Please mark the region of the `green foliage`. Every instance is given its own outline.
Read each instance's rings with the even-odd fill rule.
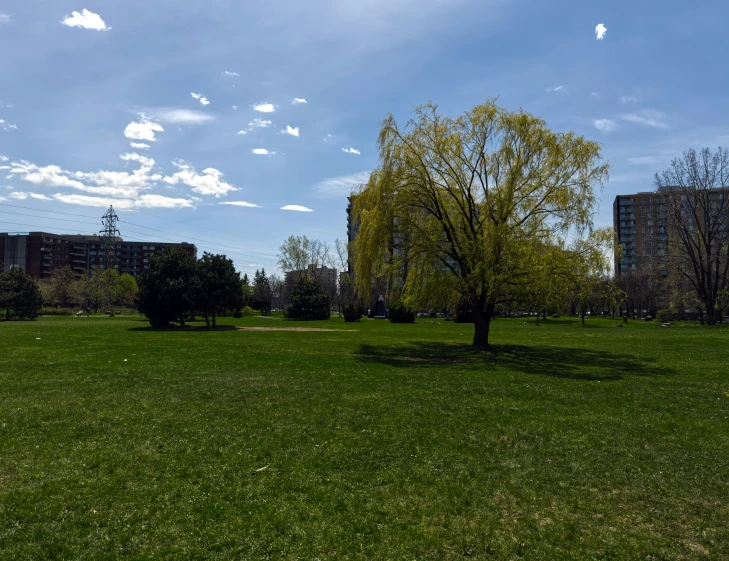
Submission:
[[[546,277],[545,264],[552,259],[551,247],[559,247],[565,260],[580,260],[582,253],[565,248],[568,232],[575,245],[590,228],[596,199],[593,190],[607,179],[608,165],[601,162],[599,145],[572,133],[555,133],[548,129],[545,122],[522,111],[510,112],[489,101],[454,119],[441,116],[433,103],[419,108],[403,130],[390,114],[383,122],[379,138],[380,160],[369,181],[353,199],[353,212],[360,230],[352,246],[356,291],[367,298],[374,282],[383,277],[403,286],[403,296],[412,306],[437,306],[467,298],[474,303],[475,346],[488,346],[488,327],[497,305],[523,296]]]
[[[674,315],[670,310],[664,309],[662,309],[657,312],[656,316],[658,320],[662,323],[669,322],[673,319],[673,315]]]
[[[261,269],[259,273],[258,269],[254,276],[254,283],[252,289],[251,297],[249,303],[254,309],[259,309],[263,315],[270,315],[272,298],[273,293],[270,281],[266,274],[265,269]]]
[[[211,327],[210,316],[212,320],[212,328],[216,327],[217,315],[226,310],[239,310],[243,305],[243,294],[241,290],[241,282],[240,275],[236,271],[232,261],[223,255],[213,255],[205,252],[203,256],[197,263],[198,286],[196,288],[196,307],[204,312],[207,326]]]
[[[408,308],[406,304],[400,300],[398,300],[391,305],[388,312],[390,322],[395,323],[415,323],[415,313],[412,309]]]
[[[50,291],[50,298],[47,303],[58,304],[62,306],[67,306],[77,302],[78,298],[77,283],[77,276],[73,271],[70,266],[65,266],[53,270],[49,279]]]
[[[322,289],[318,281],[311,279],[305,275],[301,275],[295,283],[289,298],[289,303],[285,309],[285,317],[288,319],[307,320],[318,320],[329,319],[331,312],[331,296]]]
[[[453,320],[457,323],[473,323],[473,312],[472,307],[467,300],[463,300],[458,306],[454,314]]]
[[[195,259],[182,249],[170,246],[150,258],[150,268],[139,278],[139,291],[137,295],[137,309],[146,316],[153,327],[164,327],[177,320],[181,326],[185,326],[185,315],[193,308],[199,288],[199,282],[197,276],[197,268]]]
[[[357,302],[351,302],[345,304],[342,309],[342,312],[345,322],[359,322],[364,315],[366,314],[366,310],[363,305]]]
[[[242,308],[241,315],[243,317],[249,317],[253,316],[253,310],[251,306],[245,306]]]
[[[0,275],[0,310],[5,310],[5,320],[13,320],[36,319],[40,313],[43,300],[41,292],[35,280],[24,270],[20,268],[13,268]]]
[[[133,307],[135,302],[137,293],[139,289],[137,281],[135,277],[126,273],[119,275],[117,282],[117,295],[115,304],[117,304],[128,307]]]

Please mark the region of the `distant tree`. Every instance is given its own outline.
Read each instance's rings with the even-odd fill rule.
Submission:
[[[442,116],[434,103],[419,107],[403,129],[390,114],[383,121],[379,137],[380,162],[368,181],[353,198],[353,217],[359,221],[359,233],[349,250],[353,257],[356,290],[363,295],[371,293],[374,280],[384,277],[403,284],[404,299],[413,307],[428,306],[447,291],[451,302],[458,296],[471,300],[474,322],[474,347],[488,347],[489,329],[497,307],[523,293],[534,269],[534,256],[543,245],[564,243],[566,239],[578,240],[590,230],[596,200],[594,190],[608,178],[608,165],[601,160],[599,144],[572,133],[553,133],[544,121],[522,111],[509,112],[489,100],[455,119]],[[439,285],[432,284],[434,274],[450,280]]]
[[[197,308],[203,311],[207,327],[211,327],[215,328],[217,315],[224,310],[240,310],[244,307],[240,274],[236,271],[232,261],[224,255],[215,255],[205,252],[197,264],[197,273],[199,281],[196,304]]]
[[[261,311],[262,315],[270,315],[271,311],[272,291],[270,281],[265,272],[265,268],[260,271],[257,270],[254,276],[251,304],[252,307]]]
[[[184,328],[185,322],[185,316],[193,307],[198,289],[198,284],[196,260],[182,249],[174,247],[167,247],[161,252],[150,256],[149,270],[139,277],[139,291],[137,295],[137,309],[147,317],[153,327],[162,327],[176,321]]]
[[[285,316],[287,319],[308,320],[318,320],[329,319],[331,312],[331,298],[329,294],[321,288],[320,284],[317,280],[304,276],[299,276],[295,282],[289,299],[289,303],[285,309]]]
[[[135,277],[126,273],[124,273],[119,276],[117,283],[118,288],[117,293],[118,303],[123,306],[133,308],[135,304],[136,296],[139,289],[137,281]]]
[[[43,300],[40,290],[35,280],[24,270],[20,268],[13,268],[0,275],[0,309],[5,309],[5,319],[35,319],[39,315]]]
[[[310,239],[306,236],[294,236],[292,235],[280,246],[278,256],[278,263],[282,271],[305,271],[309,266],[313,264],[314,274],[316,278],[316,269],[331,265],[331,257],[328,244],[320,240]]]
[[[70,266],[65,266],[53,270],[49,279],[50,285],[51,299],[53,302],[62,306],[68,306],[76,302],[77,298],[77,276],[73,271]]]
[[[284,282],[279,276],[275,274],[268,275],[268,279],[271,291],[271,308],[281,308],[284,295]]]
[[[250,284],[249,278],[247,274],[244,274],[241,283],[241,287],[243,302],[243,306],[248,306],[251,304],[252,294],[252,288]]]
[[[708,324],[713,325],[720,321],[722,312],[717,306],[719,296],[729,285],[729,191],[729,150],[720,147],[714,154],[707,147],[700,151],[688,150],[679,158],[673,160],[670,167],[661,174],[655,174],[655,184],[664,200],[669,266],[679,272],[688,282],[703,306]]]

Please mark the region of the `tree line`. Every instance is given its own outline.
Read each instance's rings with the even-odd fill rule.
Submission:
[[[265,315],[270,314],[274,297],[281,283],[275,275],[267,275],[265,270],[257,271],[251,284],[246,274],[242,279],[230,259],[223,255],[204,253],[200,259],[196,259],[180,248],[169,247],[150,257],[149,268],[139,278],[139,291],[136,298],[137,309],[147,317],[153,327],[163,327],[176,323],[183,327],[201,313],[208,327],[216,327],[218,316],[229,311],[241,315],[246,307],[259,309]]]

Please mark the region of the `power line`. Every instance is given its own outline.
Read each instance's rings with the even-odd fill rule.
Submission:
[[[164,231],[149,227],[129,222],[124,220],[119,220],[123,223],[161,233],[172,235],[180,235],[175,233],[171,232]],[[216,245],[224,248],[237,249],[236,247],[224,245],[217,242],[211,242],[207,240],[185,236],[188,239],[211,245]],[[245,250],[251,253],[269,257],[277,257],[275,255],[256,251],[252,250]]]
[[[123,220],[118,220],[120,222],[144,229],[174,236],[178,236],[209,245],[238,251],[240,255],[253,259],[259,259],[271,262],[276,262],[272,258],[278,258],[275,255],[248,249],[244,250],[237,247],[223,244],[172,232],[165,231],[133,223]],[[12,205],[0,202],[0,206],[5,206],[29,210],[88,218],[97,221],[95,225],[99,223],[97,218],[71,213],[56,212],[47,210],[17,205]],[[47,220],[48,219],[67,222],[86,224],[79,221],[49,217],[31,215],[0,210],[0,212]],[[139,235],[149,235],[142,232],[135,232],[128,230]],[[166,240],[177,244],[177,240]],[[151,216],[147,213],[142,213]]]
[[[263,261],[273,262],[272,260],[258,257],[234,251],[229,251],[228,254],[249,259],[259,259]],[[37,228],[37,226],[29,224],[12,222],[1,220],[0,224],[4,224],[16,226],[23,226],[29,228]],[[58,231],[61,233],[78,234],[78,230],[73,230],[68,228],[58,227],[54,227],[54,230]],[[179,241],[174,239],[165,238],[158,235],[155,237],[164,242],[179,243]],[[128,229],[124,229],[131,233],[146,236],[146,233]],[[25,230],[21,231],[14,231],[14,233],[21,232],[28,232],[32,230]],[[91,236],[98,236],[94,233],[92,234],[85,234]],[[35,217],[38,218],[46,218],[44,217]]]

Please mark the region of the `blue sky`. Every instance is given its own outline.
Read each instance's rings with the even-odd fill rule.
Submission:
[[[652,189],[652,175],[685,149],[729,144],[729,74],[727,70],[729,4],[718,0],[700,5],[670,0],[637,2],[464,0],[270,0],[266,2],[162,0],[7,0],[0,4],[0,161],[0,231],[34,230],[91,233],[109,201],[118,209],[124,238],[193,241],[202,250],[227,253],[241,271],[274,270],[277,246],[292,233],[331,241],[346,237],[346,194],[377,164],[376,141],[379,121],[390,111],[403,122],[415,105],[432,100],[453,117],[492,96],[508,109],[522,108],[545,119],[554,130],[572,130],[600,142],[612,169],[595,223],[609,225],[614,195]],[[607,29],[600,40],[595,30],[599,23]]]

